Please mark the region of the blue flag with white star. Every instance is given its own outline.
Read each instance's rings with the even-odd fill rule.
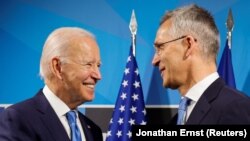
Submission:
[[[220,76],[221,77],[222,77],[227,85],[233,88],[236,88],[234,73],[233,69],[231,53],[231,49],[229,48],[228,39],[226,42],[226,45],[223,52],[220,62],[218,70],[218,72]]]
[[[106,135],[106,141],[130,141],[132,136],[132,132],[131,129],[132,125],[146,125],[146,112],[143,94],[140,77],[137,64],[136,59],[133,54],[132,47],[133,46],[131,46],[129,55],[123,77],[116,103],[111,120],[110,121],[109,127],[108,131]]]

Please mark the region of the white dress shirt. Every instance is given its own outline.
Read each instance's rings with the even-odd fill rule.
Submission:
[[[60,120],[66,131],[70,139],[71,139],[71,134],[70,127],[68,123],[68,121],[66,117],[66,113],[70,111],[70,108],[59,98],[49,89],[47,85],[45,85],[44,89],[43,87],[43,92],[46,98],[53,109]],[[77,114],[77,125],[80,131],[82,140],[83,141],[87,140],[85,138],[85,137],[82,126],[80,122],[78,112],[76,112]]]
[[[185,115],[185,120],[186,122],[191,113],[197,102],[200,98],[201,96],[208,87],[218,78],[219,78],[219,74],[216,72],[215,72],[209,75],[199,82],[197,83],[192,87],[189,90],[186,94],[185,97],[187,97],[192,100],[191,101],[188,107],[187,108],[186,117]]]

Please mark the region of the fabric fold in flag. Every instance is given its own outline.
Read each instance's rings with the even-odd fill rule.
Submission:
[[[129,55],[121,84],[116,102],[112,117],[110,121],[109,127],[108,131],[106,135],[106,141],[130,141],[132,137],[132,131],[131,129],[132,125],[145,125],[146,123],[146,112],[143,94],[141,82],[138,68],[137,64],[136,59],[133,55],[132,47],[131,45]]]
[[[223,78],[226,84],[231,87],[234,88],[236,88],[236,86],[234,74],[232,62],[231,49],[229,46],[228,41],[227,39],[226,43],[222,56],[220,62],[218,70],[218,72],[221,78]]]

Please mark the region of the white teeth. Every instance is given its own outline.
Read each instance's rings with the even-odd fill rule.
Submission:
[[[95,85],[89,84],[84,85],[86,86],[93,89]]]

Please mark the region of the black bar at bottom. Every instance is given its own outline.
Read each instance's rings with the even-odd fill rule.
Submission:
[[[250,125],[133,125],[132,128],[132,141],[134,141],[145,140],[149,138],[151,139],[155,139],[155,141],[170,139],[175,139],[179,138],[184,139],[184,138],[195,140],[219,140],[223,141],[224,139],[228,138],[239,141],[240,140],[249,140],[250,138],[248,134],[250,134]]]

